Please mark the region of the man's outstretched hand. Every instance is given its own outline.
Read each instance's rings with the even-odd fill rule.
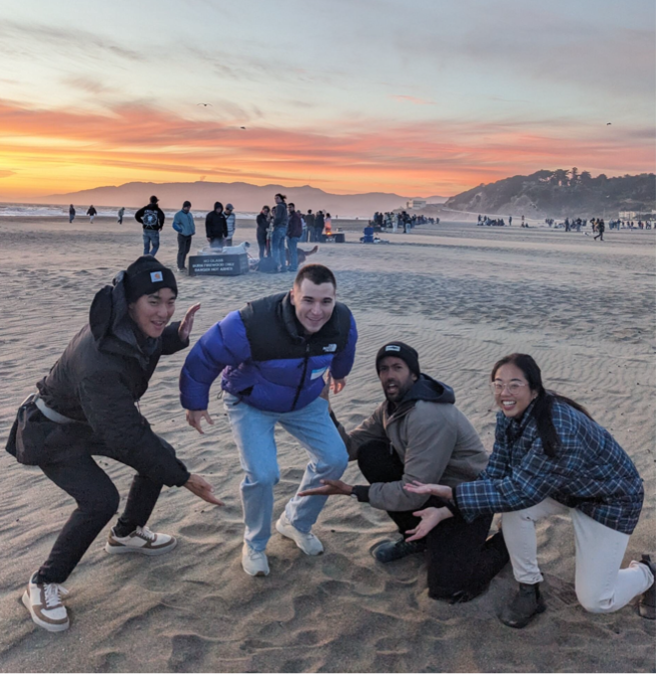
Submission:
[[[323,479],[320,481],[323,486],[316,488],[309,489],[298,493],[298,496],[326,496],[340,494],[350,496],[353,487],[340,480],[330,480]]]
[[[185,488],[208,503],[223,507],[223,502],[216,498],[213,493],[213,487],[203,478],[196,474],[191,474],[189,480],[184,485]]]
[[[193,324],[195,313],[200,309],[201,305],[200,303],[196,303],[188,309],[184,317],[179,326],[178,330],[179,338],[184,342],[188,340]]]
[[[205,434],[201,427],[202,418],[204,419],[211,425],[215,424],[208,414],[207,410],[202,410],[196,411],[190,410],[186,410],[186,420],[189,425],[197,430],[201,434]]]

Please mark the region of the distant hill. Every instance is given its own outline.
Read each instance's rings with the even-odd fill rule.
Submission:
[[[237,212],[259,212],[264,205],[274,205],[274,193],[282,193],[301,210],[323,210],[343,216],[372,216],[375,211],[388,211],[404,207],[407,200],[413,198],[390,193],[371,193],[348,195],[332,194],[310,186],[288,187],[277,185],[258,186],[242,182],[225,183],[198,181],[189,183],[156,183],[134,182],[116,186],[107,186],[70,193],[45,196],[39,199],[44,202],[58,204],[89,204],[133,208],[144,206],[153,193],[159,197],[161,206],[168,209],[179,208],[185,199],[191,202],[194,210],[212,209],[215,201],[231,202]],[[443,202],[446,198],[432,195],[428,202]]]
[[[603,174],[593,178],[589,172],[578,172],[577,167],[572,170],[542,170],[528,176],[515,176],[486,185],[481,185],[450,198],[445,203],[446,208],[488,215],[524,215],[531,218],[553,218],[602,216],[608,218],[617,216],[620,209],[647,213],[656,208],[656,178],[654,174],[645,174],[608,178]]]

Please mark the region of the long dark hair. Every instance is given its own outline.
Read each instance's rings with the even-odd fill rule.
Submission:
[[[496,373],[504,364],[513,364],[522,371],[529,385],[530,390],[538,394],[531,406],[533,416],[537,426],[545,454],[549,457],[554,457],[559,450],[560,440],[552,420],[552,405],[554,401],[563,402],[592,419],[585,407],[569,398],[544,388],[541,375],[541,370],[533,358],[528,354],[513,353],[497,361],[491,372],[491,383],[495,380]]]

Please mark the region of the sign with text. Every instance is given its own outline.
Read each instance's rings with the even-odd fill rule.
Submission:
[[[241,254],[229,254],[207,255],[190,256],[188,259],[188,271],[190,276],[208,275],[225,276],[236,276],[249,272],[248,260],[247,253]]]

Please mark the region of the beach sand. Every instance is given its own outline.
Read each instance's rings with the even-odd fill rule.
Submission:
[[[272,575],[254,580],[241,570],[242,518],[238,488],[242,477],[233,440],[214,385],[210,410],[216,421],[202,437],[186,425],[176,386],[186,351],[162,359],[140,407],[156,431],[172,443],[189,468],[208,477],[227,506],[211,508],[182,488],[164,489],[150,526],[179,537],[178,549],[158,559],[108,555],[102,550],[106,533],[101,534],[67,582],[72,625],[66,633],[50,634],[35,626],[19,600],[29,576],[42,563],[74,503],[36,468],[22,466],[4,452],[0,462],[0,672],[651,672],[655,670],[655,623],[640,618],[633,604],[612,615],[587,614],[578,604],[573,590],[574,558],[573,533],[568,517],[541,522],[537,534],[548,610],[523,631],[506,628],[495,617],[516,587],[508,565],[480,598],[456,607],[427,598],[424,558],[416,555],[386,566],[375,563],[369,548],[395,533],[386,514],[345,497],[331,497],[314,530],[327,549],[321,557],[308,557],[275,532],[268,547]],[[383,398],[373,365],[377,349],[388,340],[402,340],[418,348],[423,371],[454,386],[458,407],[470,418],[487,447],[492,446],[496,413],[487,382],[494,361],[513,350],[531,353],[542,368],[546,385],[582,402],[628,451],[645,481],[646,497],[640,522],[631,538],[624,562],[655,549],[655,232],[605,232],[605,243],[563,230],[498,228],[443,224],[406,234],[385,235],[390,245],[360,246],[353,224],[346,245],[322,245],[312,260],[331,266],[339,280],[339,298],[353,309],[360,333],[356,361],[344,392],[332,400],[339,419],[349,428],[368,416]],[[0,436],[3,446],[18,405],[55,362],[72,336],[85,324],[93,294],[142,253],[141,230],[131,219],[119,227],[111,218],[77,222],[15,219],[1,223]],[[294,275],[251,274],[235,278],[180,277],[176,319],[195,301],[201,301],[192,340],[225,315],[251,299],[287,289]],[[275,489],[275,520],[301,478],[308,457],[298,443],[278,429],[281,480]],[[98,458],[125,498],[133,471],[109,459]],[[176,265],[176,238],[167,222],[158,258],[164,265]],[[234,242],[255,241],[253,224],[240,223]],[[352,484],[362,479],[353,463],[343,478]],[[197,235],[192,252],[203,243]]]

